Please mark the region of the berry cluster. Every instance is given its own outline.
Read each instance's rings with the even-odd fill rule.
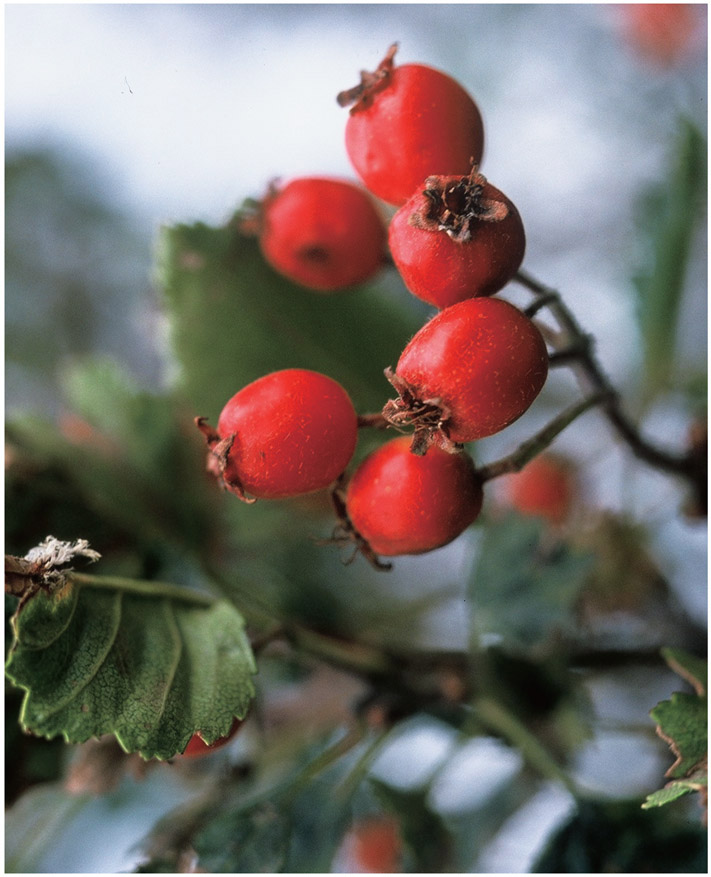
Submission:
[[[483,503],[482,481],[463,444],[497,433],[522,415],[538,395],[548,375],[548,353],[541,333],[528,316],[507,301],[492,297],[516,274],[524,255],[525,233],[515,205],[480,174],[479,167],[483,151],[483,123],[476,103],[456,81],[439,71],[420,64],[394,65],[394,45],[374,72],[362,72],[360,84],[338,95],[338,103],[351,108],[345,131],[347,153],[365,188],[346,180],[313,177],[297,178],[281,188],[275,184],[241,228],[257,234],[264,258],[279,274],[318,292],[333,292],[368,280],[391,258],[409,291],[440,310],[405,346],[395,369],[384,372],[397,393],[378,414],[359,418],[345,389],[328,376],[296,367],[268,374],[240,390],[226,403],[215,430],[201,418],[196,419],[209,447],[208,466],[225,487],[245,501],[293,496],[331,487],[338,518],[337,538],[350,540],[379,567],[378,555],[420,554],[449,543],[476,519]],[[413,431],[412,438],[399,437],[385,443],[363,461],[349,479],[344,475],[356,449],[358,427],[376,422]],[[385,213],[376,198],[398,208],[386,229]]]

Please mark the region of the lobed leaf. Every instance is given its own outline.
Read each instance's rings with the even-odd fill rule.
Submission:
[[[667,776],[675,779],[685,777],[707,758],[707,719],[708,707],[706,699],[683,692],[675,692],[669,700],[661,702],[649,713],[657,724],[659,735],[670,744],[673,754],[677,757],[675,762],[667,772]]]
[[[25,691],[19,720],[26,731],[49,738],[62,735],[67,742],[77,743],[106,734],[114,734],[126,752],[138,752],[145,758],[167,759],[182,751],[196,730],[209,743],[228,733],[235,717],[244,718],[254,693],[252,675],[256,668],[241,614],[228,601],[206,602],[185,592],[184,598],[149,586],[142,590],[80,584],[73,578],[67,578],[63,587],[51,593],[41,590],[24,603],[13,619],[14,640],[6,667],[7,678]]]
[[[707,691],[708,665],[706,660],[697,657],[681,649],[675,648],[664,648],[661,653],[668,665],[691,685],[700,697],[706,697]]]

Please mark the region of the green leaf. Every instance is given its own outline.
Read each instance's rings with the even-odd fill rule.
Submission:
[[[130,543],[157,553],[171,546],[181,555],[200,554],[216,530],[213,498],[220,491],[204,476],[205,458],[204,443],[193,426],[191,412],[182,411],[173,399],[144,392],[135,387],[118,366],[106,360],[86,360],[75,365],[64,374],[64,387],[71,412],[65,415],[58,429],[52,424],[37,418],[19,418],[8,425],[8,439],[19,462],[17,473],[10,467],[9,478],[12,500],[9,517],[22,517],[25,505],[30,503],[29,513],[37,508],[27,495],[42,494],[42,508],[57,509],[53,517],[80,518],[95,518],[93,530],[105,530],[108,543],[120,542],[127,536]],[[44,470],[29,492],[23,473]],[[73,532],[68,527],[54,532]]]
[[[689,120],[681,119],[675,157],[670,162],[663,182],[647,195],[640,207],[640,226],[650,251],[648,263],[634,280],[638,298],[638,312],[644,352],[645,383],[648,394],[653,394],[667,386],[673,365],[676,342],[676,329],[684,288],[686,268],[697,221],[701,215],[707,173],[706,144],[702,133]]]
[[[401,304],[388,286],[387,271],[377,282],[331,295],[318,294],[293,284],[274,272],[263,260],[256,240],[239,235],[232,225],[217,229],[200,224],[163,229],[158,252],[158,278],[169,314],[172,346],[180,368],[179,385],[197,414],[215,419],[228,399],[248,383],[271,371],[298,366],[323,372],[341,383],[351,396],[358,412],[379,411],[392,392],[383,374],[384,368],[395,363],[406,341],[422,324],[424,310],[410,301],[400,283],[396,291],[403,295]]]
[[[127,752],[139,752],[145,758],[167,759],[182,751],[198,729],[208,744],[229,732],[234,716],[244,718],[254,693],[252,674],[256,671],[242,616],[230,602],[209,602],[189,592],[148,583],[143,585],[105,580],[103,587],[78,583],[75,575],[54,593],[41,590],[24,603],[13,620],[15,637],[6,668],[8,678],[26,692],[19,718],[25,730],[48,739],[60,735],[74,744],[104,734],[114,734]]]
[[[648,809],[663,806],[675,800],[684,795],[694,791],[700,791],[703,787],[707,785],[707,776],[704,783],[699,776],[699,782],[694,782],[687,780],[676,780],[670,783],[662,789],[648,795],[645,801],[642,805],[642,809]]]
[[[400,834],[406,849],[405,855],[408,872],[419,873],[445,872],[450,871],[453,840],[444,823],[441,816],[432,810],[427,803],[429,784],[425,789],[405,790],[396,789],[374,778],[370,778],[370,782],[377,797],[386,809],[392,813],[398,821]]]
[[[304,779],[327,749],[312,745],[297,754],[285,776],[276,784],[266,788],[243,789],[239,799],[231,804],[219,803],[211,813],[203,814],[204,828],[195,835],[192,844],[199,857],[199,868],[215,873],[269,872],[274,873],[325,873],[329,871],[336,852],[351,818],[351,799],[356,789],[344,788],[342,782],[353,762],[353,752],[346,755],[314,777]]]
[[[474,641],[477,646],[485,635],[500,638],[502,648],[517,652],[526,652],[543,647],[554,633],[572,630],[574,606],[594,561],[592,554],[574,549],[562,542],[551,543],[549,534],[542,521],[512,514],[490,524],[483,532],[477,559],[468,587]]]
[[[673,819],[657,811],[641,812],[637,802],[580,802],[577,811],[548,841],[545,849],[533,866],[532,873],[706,873],[706,836],[703,830]]]
[[[673,780],[662,789],[650,794],[642,805],[643,809],[663,806],[690,792],[707,790],[708,740],[707,734],[708,706],[706,695],[707,681],[707,662],[680,649],[664,648],[661,653],[669,665],[695,688],[697,693],[675,692],[669,700],[662,701],[649,713],[657,724],[657,732],[669,745],[676,760],[665,774]]]
[[[708,672],[708,662],[680,649],[672,648],[664,648],[661,653],[668,665],[691,685],[700,697],[706,697]]]
[[[706,699],[683,692],[675,692],[669,700],[661,702],[649,713],[657,724],[659,735],[670,744],[673,753],[678,758],[667,772],[667,776],[676,779],[685,777],[707,759],[707,721],[708,707]]]

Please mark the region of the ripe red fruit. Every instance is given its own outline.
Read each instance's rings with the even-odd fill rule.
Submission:
[[[383,816],[364,819],[355,824],[348,839],[349,852],[354,870],[367,873],[396,873],[400,870],[402,847],[397,821],[391,817]]]
[[[400,394],[400,398],[387,403],[383,410],[384,417],[396,426],[410,423],[415,426],[415,451],[422,454],[431,441],[461,443],[493,435],[509,425],[527,410],[542,388],[548,372],[548,353],[540,332],[530,319],[513,305],[503,300],[490,298],[470,298],[441,311],[418,331],[401,354],[395,373],[386,370],[388,377]]]
[[[699,48],[703,45],[706,32],[706,23],[696,4],[686,4],[644,3],[636,4],[628,3],[619,5],[617,11],[621,17],[624,34],[631,46],[650,61],[663,67],[669,67],[682,59],[695,48]]]
[[[219,738],[211,744],[207,744],[202,738],[199,733],[195,733],[191,738],[181,756],[182,757],[192,758],[199,757],[209,754],[225,745],[234,738],[243,724],[242,720],[235,718],[231,728],[227,735]]]
[[[471,459],[465,452],[448,453],[434,446],[424,457],[411,454],[409,437],[402,436],[385,443],[367,457],[356,470],[347,486],[345,502],[349,521],[356,533],[376,555],[391,556],[423,553],[448,544],[476,519],[482,506],[482,486]]]
[[[362,72],[360,85],[338,94],[338,101],[343,107],[352,104],[345,131],[346,149],[352,164],[370,191],[390,204],[402,205],[429,175],[467,174],[473,162],[479,165],[483,152],[484,133],[482,119],[477,105],[460,84],[443,72],[424,65],[408,64],[397,67],[392,63],[397,47],[393,45],[374,73]]]
[[[208,434],[208,442],[226,486],[243,498],[245,491],[258,498],[282,498],[306,493],[326,487],[344,471],[354,452],[357,438],[357,416],[349,396],[341,385],[329,377],[314,371],[293,368],[270,373],[243,388],[228,401],[219,417],[217,433]]]
[[[520,472],[504,477],[502,486],[508,503],[523,514],[542,518],[554,524],[562,523],[569,515],[576,492],[574,469],[570,461],[558,455],[548,453],[535,457]]]
[[[430,177],[394,216],[389,228],[389,241],[392,257],[407,287],[414,295],[439,308],[444,308],[470,297],[493,294],[502,288],[514,275],[522,263],[525,249],[525,235],[522,221],[514,204],[474,169],[469,176]]]
[[[338,179],[307,177],[293,180],[280,189],[275,189],[264,199],[259,224],[259,241],[264,257],[275,270],[295,282],[314,290],[326,292],[342,289],[365,281],[375,274],[384,263],[386,240],[385,223],[369,194],[353,183]]]

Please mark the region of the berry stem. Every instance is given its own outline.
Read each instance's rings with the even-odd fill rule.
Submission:
[[[537,297],[534,306],[547,307],[557,321],[568,342],[566,350],[561,350],[559,362],[574,365],[583,385],[601,395],[601,407],[608,420],[637,457],[648,464],[663,471],[683,477],[691,483],[696,492],[707,483],[707,467],[705,462],[692,454],[679,455],[657,446],[641,435],[640,431],[623,410],[619,393],[612,385],[594,355],[592,340],[582,329],[576,319],[564,303],[559,293],[541,283],[522,270],[514,276],[518,282]],[[572,350],[576,351],[574,356],[569,355]]]
[[[513,714],[491,698],[485,697],[474,702],[474,712],[478,719],[491,730],[500,734],[521,752],[528,764],[542,776],[562,784],[578,801],[582,795],[570,775],[562,768],[534,734],[529,731]]]
[[[480,477],[485,482],[497,477],[519,471],[531,460],[548,447],[559,434],[571,423],[587,411],[596,405],[604,403],[606,397],[602,391],[581,400],[558,415],[536,434],[521,444],[511,455],[476,469]]]
[[[365,428],[367,427],[384,430],[390,427],[391,425],[381,412],[376,413],[371,413],[358,416],[357,424],[359,428]]]

